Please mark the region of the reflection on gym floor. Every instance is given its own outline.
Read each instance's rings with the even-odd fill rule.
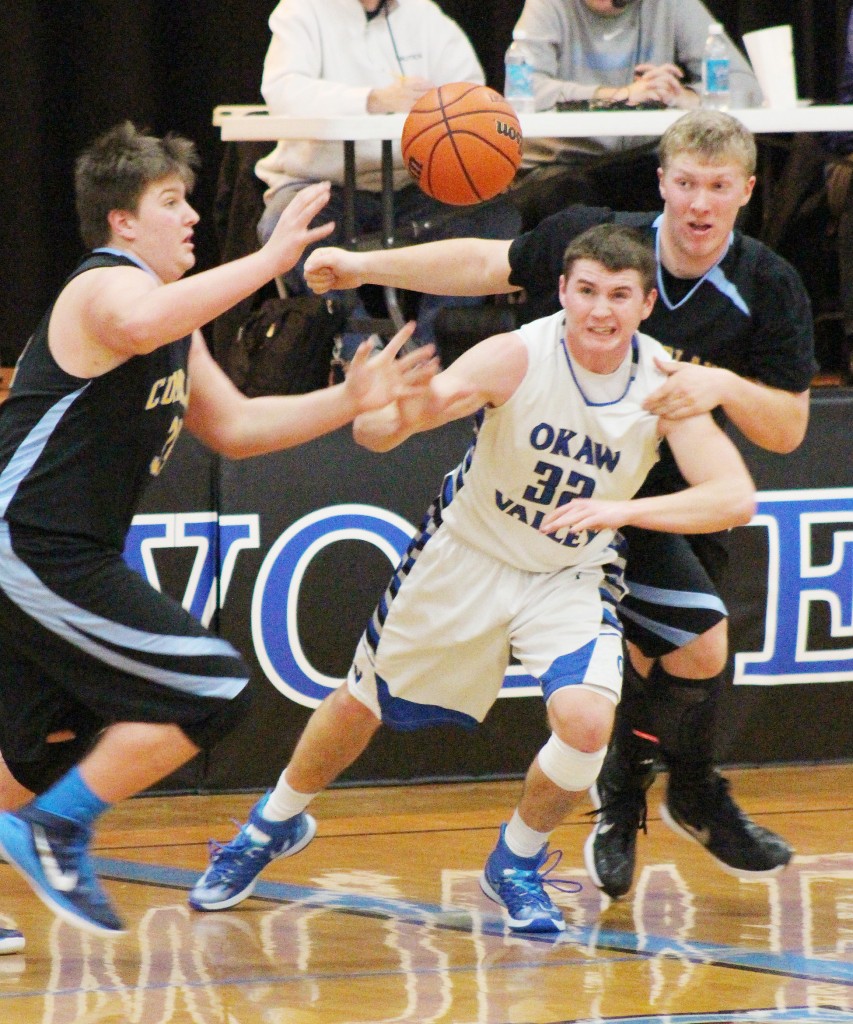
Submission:
[[[658,782],[652,792],[648,835],[640,837],[637,880],[628,898],[611,904],[587,880],[580,851],[589,825],[579,816],[554,835],[565,852],[559,874],[583,882],[579,894],[556,893],[569,927],[560,937],[520,937],[506,932],[498,908],[481,894],[477,878],[504,808],[512,806],[517,783],[333,791],[318,801],[319,837],[299,856],[270,865],[253,898],[232,911],[202,914],[189,910],[184,897],[206,862],[205,835],[229,835],[228,816],[245,812],[253,797],[180,797],[133,801],[99,832],[99,869],[131,929],[123,937],[100,941],[57,921],[32,896],[8,866],[0,865],[4,899],[0,924],[20,927],[28,937],[25,953],[0,957],[0,1019],[6,1024],[188,1024],[290,1024],[294,1022],[389,1022],[481,1024],[620,1020],[666,1022],[853,1022],[853,765],[731,773],[744,806],[756,819],[785,833],[799,852],[782,876],[747,882],[722,873],[700,847],[673,836],[656,817]]]

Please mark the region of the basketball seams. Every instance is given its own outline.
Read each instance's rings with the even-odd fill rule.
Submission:
[[[457,164],[474,196],[481,202],[484,198],[479,189],[475,184],[456,143],[454,136],[454,131],[451,127],[446,113],[444,100],[441,87],[438,91],[439,104],[441,108],[442,117],[446,130],[445,138],[449,141],[456,159]],[[432,188],[432,155],[440,144],[440,140],[433,148],[428,168],[428,176]],[[463,96],[455,98],[458,100],[471,93],[469,89]]]
[[[461,171],[473,195],[479,201],[483,200],[480,190],[476,186],[455,142],[452,133],[446,133],[437,140],[430,151],[430,159],[427,165],[427,171],[428,183],[431,189],[433,188],[432,181],[432,176],[433,156],[438,147],[444,142],[449,142],[456,159],[458,169]]]
[[[500,116],[500,112],[496,112],[494,107],[462,111],[455,113],[451,113],[446,116],[445,120],[448,122],[456,118],[461,118],[471,116],[476,116],[482,114],[489,115]],[[520,124],[515,120],[516,130],[520,131]]]
[[[436,114],[442,112],[448,107],[460,102],[472,92],[485,87],[471,84],[464,92],[445,102],[442,90],[448,90],[448,85],[442,86],[437,90],[437,101],[435,106],[425,106],[421,105],[421,101],[418,102],[417,112],[424,114]]]
[[[447,134],[459,132],[467,132],[480,138],[485,142],[491,141],[469,128],[460,128],[450,123],[455,119],[461,119],[481,114],[492,115],[499,119],[500,115],[491,110],[485,108],[472,111],[465,111],[443,117],[441,121],[431,120],[423,127],[418,129],[415,134],[407,133],[407,149],[426,132],[441,128],[443,124],[447,129]],[[418,111],[411,117],[411,123],[416,124],[422,114],[429,113],[439,113],[435,111]],[[520,136],[521,132],[519,123],[515,121],[509,124]]]
[[[498,143],[488,138],[468,127],[456,128],[451,131],[444,134],[440,138],[467,138],[476,140],[485,146],[501,154],[515,166],[515,163],[503,147]]]
[[[428,171],[427,178],[429,187],[433,188],[433,178],[432,171],[434,155],[439,146],[444,142],[450,143],[455,157],[457,165],[478,201],[483,201],[485,198],[471,176],[464,158],[456,141],[456,136],[466,136],[475,140],[492,151],[501,159],[505,161],[514,171],[517,166],[501,147],[484,138],[477,133],[466,129],[457,129],[439,137],[432,145],[428,153],[429,158],[426,164]]]
[[[517,116],[501,95],[488,87],[473,83],[449,83],[426,94],[414,106],[407,117],[402,136],[402,146],[404,161],[412,177],[428,195],[451,205],[470,205],[490,199],[508,186],[520,163],[522,134]]]
[[[462,92],[451,99],[445,100],[445,91],[449,92],[451,87],[446,85],[439,87],[438,94],[438,102],[443,112],[446,108],[462,102],[471,93],[485,87],[469,83],[469,87]]]

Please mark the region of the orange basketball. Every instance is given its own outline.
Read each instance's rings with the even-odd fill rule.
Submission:
[[[443,85],[425,94],[413,106],[405,121],[402,136],[402,153],[405,166],[423,191],[439,201],[453,205],[471,205],[494,197],[510,184],[521,161],[522,133],[517,116],[511,105],[497,92],[488,87],[466,82],[457,82]]]

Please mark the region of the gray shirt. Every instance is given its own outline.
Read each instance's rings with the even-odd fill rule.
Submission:
[[[684,84],[699,91],[701,76],[701,60],[709,25],[716,20],[700,0],[646,0],[631,3],[616,16],[603,16],[591,10],[583,0],[526,0],[515,31],[526,35],[524,41],[518,40],[533,67],[537,110],[552,109],[561,100],[590,100],[598,86],[621,88],[632,83],[635,65],[676,63],[685,71]],[[535,139],[525,142],[525,163],[551,162],[585,153],[591,154],[649,148],[656,140],[645,137],[607,137],[574,139]],[[747,61],[728,36],[731,91],[737,106],[759,106],[762,101],[761,89]]]

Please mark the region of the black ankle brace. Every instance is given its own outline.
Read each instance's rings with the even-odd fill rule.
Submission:
[[[660,741],[660,753],[669,762],[702,765],[712,764],[714,757],[714,731],[716,712],[725,678],[725,672],[703,679],[690,679],[672,675],[656,662],[646,682],[653,726]]]

